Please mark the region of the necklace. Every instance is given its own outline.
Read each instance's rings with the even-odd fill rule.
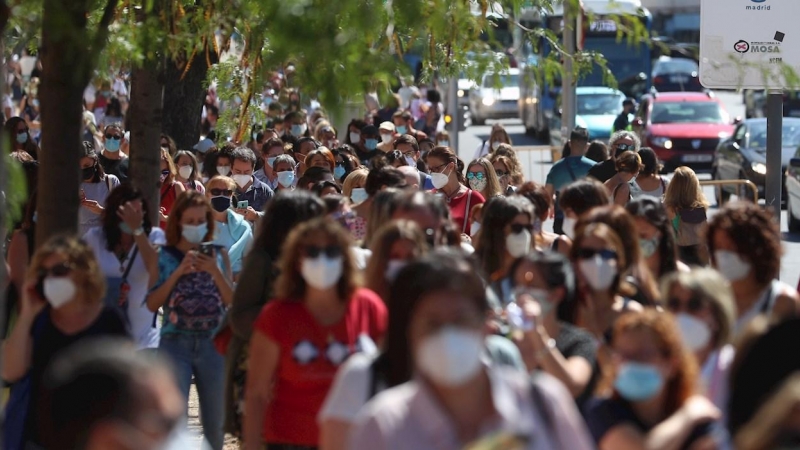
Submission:
[[[459,183],[458,187],[452,195],[448,195],[446,192],[442,191],[444,195],[445,199],[447,203],[450,203],[452,199],[460,194],[465,187]]]

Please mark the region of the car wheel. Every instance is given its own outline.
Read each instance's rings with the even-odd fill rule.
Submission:
[[[788,222],[788,230],[792,233],[800,233],[800,219],[796,218],[791,208],[791,203],[787,197],[786,205]]]

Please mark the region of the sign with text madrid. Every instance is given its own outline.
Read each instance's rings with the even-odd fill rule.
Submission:
[[[800,74],[800,30],[797,26],[797,19],[800,15],[800,1],[794,0],[701,0],[700,55],[700,80],[702,85],[708,88],[723,88],[783,89],[787,87],[785,74],[790,67]]]

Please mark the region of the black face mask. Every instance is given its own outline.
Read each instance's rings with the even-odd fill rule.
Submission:
[[[211,198],[211,202],[213,209],[219,212],[223,212],[229,209],[232,203],[231,197],[221,196],[216,196]]]
[[[93,178],[95,174],[96,170],[96,166],[90,166],[92,167],[82,168],[82,180],[88,180]]]

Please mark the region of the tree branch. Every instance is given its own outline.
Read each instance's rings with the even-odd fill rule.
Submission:
[[[92,71],[95,68],[101,52],[104,47],[109,35],[109,27],[115,15],[118,0],[108,0],[99,23],[91,46],[89,50],[88,66],[84,68],[82,75],[85,78],[81,81],[87,85],[90,80]]]

